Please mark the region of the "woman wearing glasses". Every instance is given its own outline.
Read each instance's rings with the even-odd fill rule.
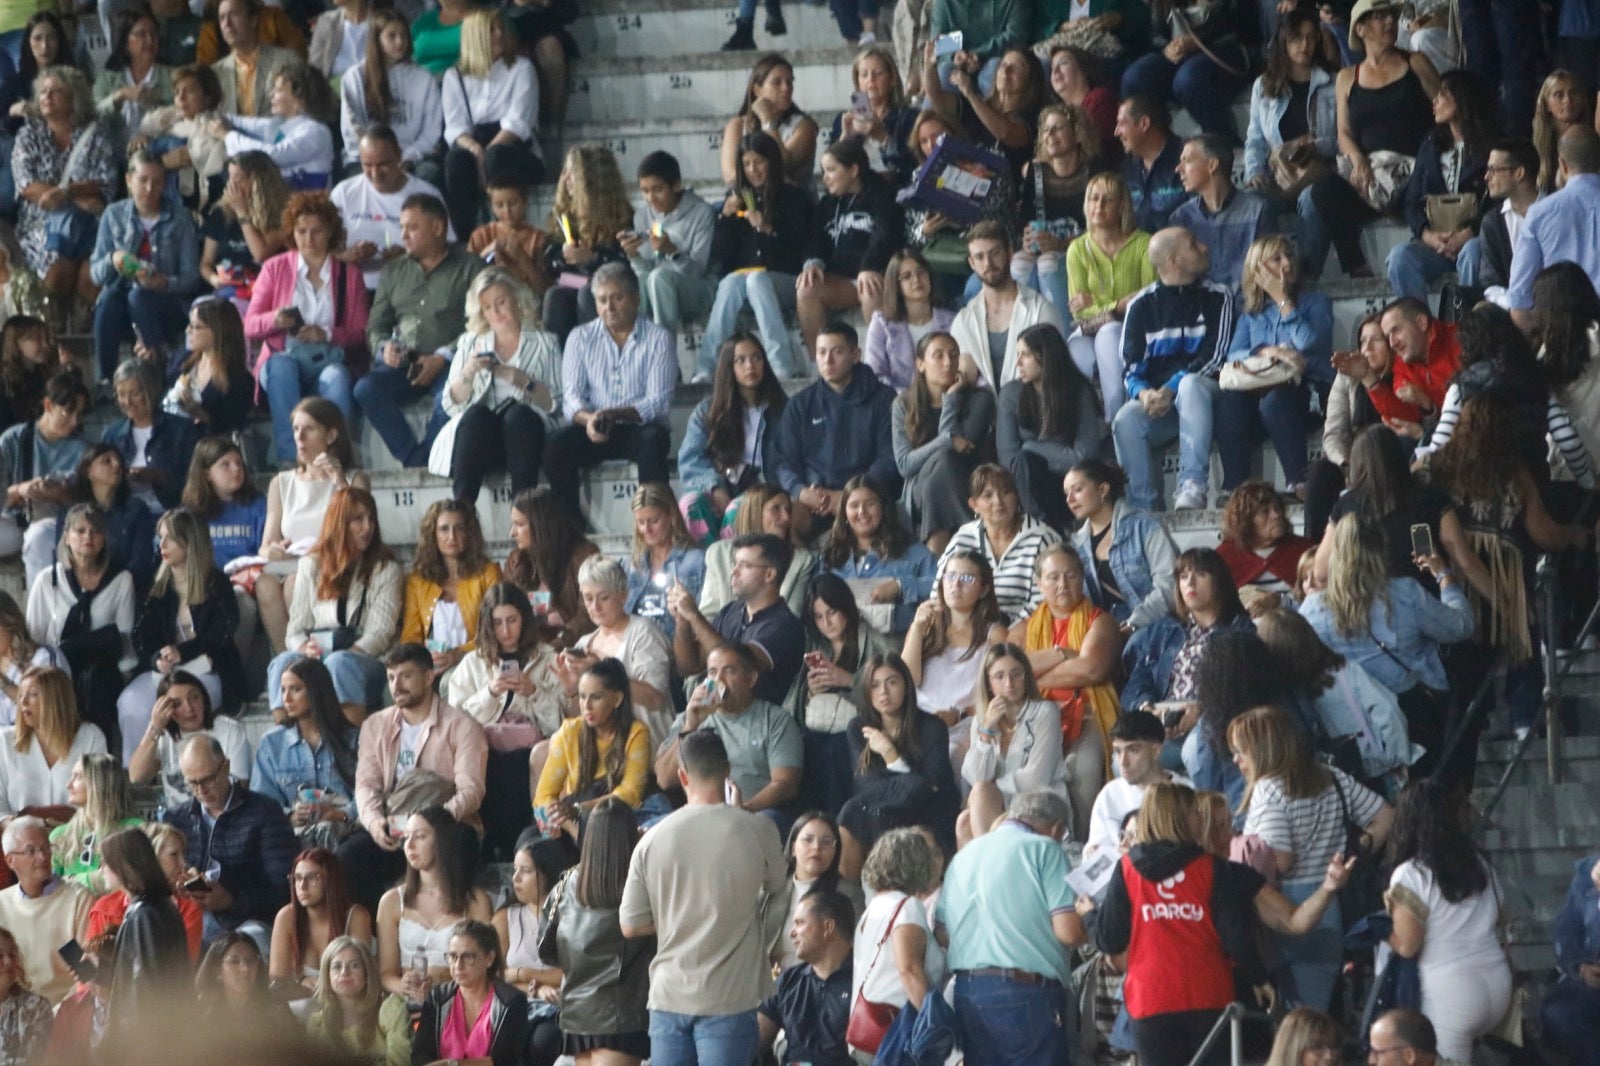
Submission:
[[[453,926],[446,953],[451,979],[432,989],[424,1001],[419,1025],[414,1038],[412,1063],[425,1064],[490,1061],[495,1066],[518,1066],[523,1062],[528,1026],[528,1003],[525,995],[501,979],[503,965],[497,932],[486,922],[468,919]]]

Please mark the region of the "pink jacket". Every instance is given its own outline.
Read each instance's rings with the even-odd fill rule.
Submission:
[[[276,313],[292,304],[299,261],[298,252],[290,250],[268,259],[254,284],[250,301],[243,323],[247,343],[262,342],[253,369],[258,381],[269,356],[283,350],[288,334],[275,323]],[[360,269],[334,259],[330,284],[334,290],[335,318],[330,340],[345,350],[345,362],[354,377],[365,371],[369,362],[365,338],[369,312],[369,298]]]
[[[483,727],[472,717],[435,697],[430,713],[423,725],[418,744],[416,769],[429,771],[455,784],[455,794],[444,806],[458,822],[482,829],[478,811],[485,794],[487,743]],[[384,830],[384,802],[396,784],[396,760],[400,750],[402,719],[400,710],[393,705],[368,717],[360,729],[355,797],[360,823],[377,839]]]

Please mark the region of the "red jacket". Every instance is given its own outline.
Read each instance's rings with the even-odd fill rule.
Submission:
[[[299,261],[298,251],[288,250],[267,260],[254,284],[249,305],[243,321],[247,343],[262,343],[253,367],[253,375],[259,380],[267,359],[284,348],[288,333],[278,327],[275,320],[276,313],[292,304]],[[365,339],[370,303],[360,268],[330,258],[335,313],[330,342],[345,350],[345,362],[354,377],[365,371],[368,364]]]
[[[1295,586],[1299,561],[1303,554],[1316,545],[1307,539],[1292,534],[1280,540],[1269,555],[1263,558],[1253,550],[1247,549],[1232,541],[1224,540],[1219,544],[1217,550],[1227,564],[1237,588],[1242,589],[1268,571],[1291,587]]]
[[[1426,359],[1414,364],[1398,357],[1393,361],[1391,381],[1381,382],[1369,390],[1369,396],[1381,416],[1415,422],[1421,419],[1417,408],[1399,399],[1396,392],[1406,384],[1415,384],[1427,396],[1432,407],[1430,414],[1436,416],[1442,408],[1448,385],[1460,368],[1460,348],[1455,326],[1435,319],[1428,329]]]

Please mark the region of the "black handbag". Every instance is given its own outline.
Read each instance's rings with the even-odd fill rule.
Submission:
[[[331,650],[336,652],[346,650],[353,646],[361,634],[360,629],[365,607],[367,590],[364,586],[353,617],[347,625],[346,614],[345,597],[341,596],[337,605],[337,618],[338,624],[331,632]]]
[[[1354,821],[1338,775],[1330,770],[1330,775],[1339,801],[1344,842],[1342,851],[1346,859],[1353,857],[1358,859],[1345,886],[1338,891],[1342,927],[1348,932],[1358,921],[1384,909],[1382,899],[1384,884],[1371,837],[1364,826]]]

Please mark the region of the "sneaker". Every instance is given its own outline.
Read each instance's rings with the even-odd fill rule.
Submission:
[[[1174,510],[1201,510],[1205,508],[1207,503],[1207,492],[1205,486],[1195,482],[1184,482],[1179,486],[1174,505]]]
[[[698,371],[692,378],[690,383],[694,385],[706,385],[711,383],[712,379],[712,374],[707,371]]]
[[[857,43],[858,47],[864,47],[877,43],[877,38],[874,32],[864,32],[859,35]]]

